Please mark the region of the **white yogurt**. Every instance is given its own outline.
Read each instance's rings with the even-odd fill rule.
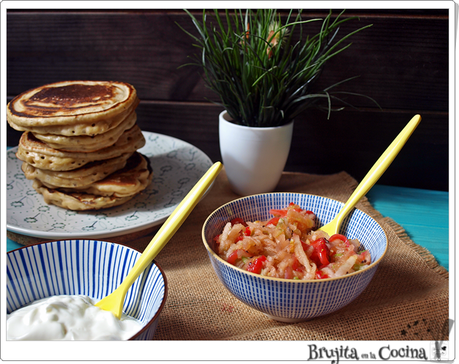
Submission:
[[[7,315],[7,340],[127,340],[139,331],[142,327],[141,323],[135,319],[123,314],[119,320],[112,313],[94,306],[94,300],[89,297],[81,295],[58,295],[35,301]]]

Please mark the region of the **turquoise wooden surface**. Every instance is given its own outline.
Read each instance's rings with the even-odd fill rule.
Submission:
[[[379,211],[383,216],[389,217],[402,226],[413,241],[427,249],[433,254],[439,264],[449,270],[449,196],[448,192],[417,189],[410,188],[379,185],[375,185],[367,194],[368,199],[375,209]]]
[[[8,238],[7,239],[7,251],[10,251],[15,249],[18,248],[22,247],[23,246],[15,242]]]
[[[448,192],[426,190],[380,185],[376,185],[368,192],[367,196],[374,207],[384,216],[389,217],[402,226],[413,241],[429,250],[441,265],[449,270],[449,209]],[[9,239],[7,240],[7,252],[22,246]]]

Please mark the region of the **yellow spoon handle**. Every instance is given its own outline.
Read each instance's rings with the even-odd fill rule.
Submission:
[[[139,275],[158,254],[181,226],[207,190],[222,168],[221,162],[216,162],[204,175],[174,210],[155,235],[122,283],[120,287],[124,285],[130,287]]]
[[[336,226],[339,228],[344,219],[350,211],[357,203],[373,186],[379,179],[395,158],[421,121],[421,115],[415,115],[408,123],[380,157],[360,183],[337,216]]]
[[[222,168],[222,164],[216,161],[190,191],[174,210],[158,231],[122,282],[112,293],[96,303],[96,306],[104,310],[111,311],[116,317],[120,318],[125,297],[129,288],[150,263],[155,258],[176,232],[203,196]]]

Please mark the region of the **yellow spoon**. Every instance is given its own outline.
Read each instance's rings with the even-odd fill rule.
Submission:
[[[116,290],[95,304],[95,306],[107,311],[111,311],[117,318],[121,317],[122,310],[126,294],[129,288],[150,263],[154,259],[176,232],[197,204],[208,188],[217,176],[222,168],[221,162],[216,162],[209,169],[174,210],[155,235],[126,277]]]
[[[339,232],[342,223],[344,219],[357,203],[373,186],[387,169],[421,121],[421,115],[415,115],[400,133],[389,146],[373,166],[357,187],[340,211],[333,220],[319,229],[325,232],[330,236]]]

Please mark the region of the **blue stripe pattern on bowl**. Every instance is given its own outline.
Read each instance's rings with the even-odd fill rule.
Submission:
[[[33,301],[54,295],[85,295],[97,300],[106,296],[116,289],[141,255],[138,251],[119,244],[94,240],[64,240],[33,245],[11,251],[7,255],[7,312],[9,313]],[[139,320],[144,325],[158,324],[150,322],[158,317],[166,298],[167,285],[165,277],[158,265],[152,262],[147,268],[136,280],[127,292],[123,310],[126,314]]]
[[[297,193],[269,193],[244,197],[233,201],[223,206],[212,213],[204,224],[202,233],[204,242],[213,267],[219,279],[227,289],[243,302],[277,320],[290,322],[301,321],[333,312],[347,305],[359,295],[367,287],[387,249],[387,237],[381,226],[370,216],[358,209],[354,209],[344,221],[340,232],[351,239],[358,239],[365,248],[369,250],[372,258],[372,264],[364,270],[338,278],[310,281],[287,280],[262,276],[244,271],[231,265],[219,257],[215,252],[215,244],[213,238],[222,232],[224,225],[233,218],[239,217],[246,221],[267,220],[273,216],[269,214],[269,209],[282,209],[292,202],[307,210],[313,211],[318,219],[319,225],[323,225],[332,220],[344,204],[338,201],[324,197],[314,195]]]

